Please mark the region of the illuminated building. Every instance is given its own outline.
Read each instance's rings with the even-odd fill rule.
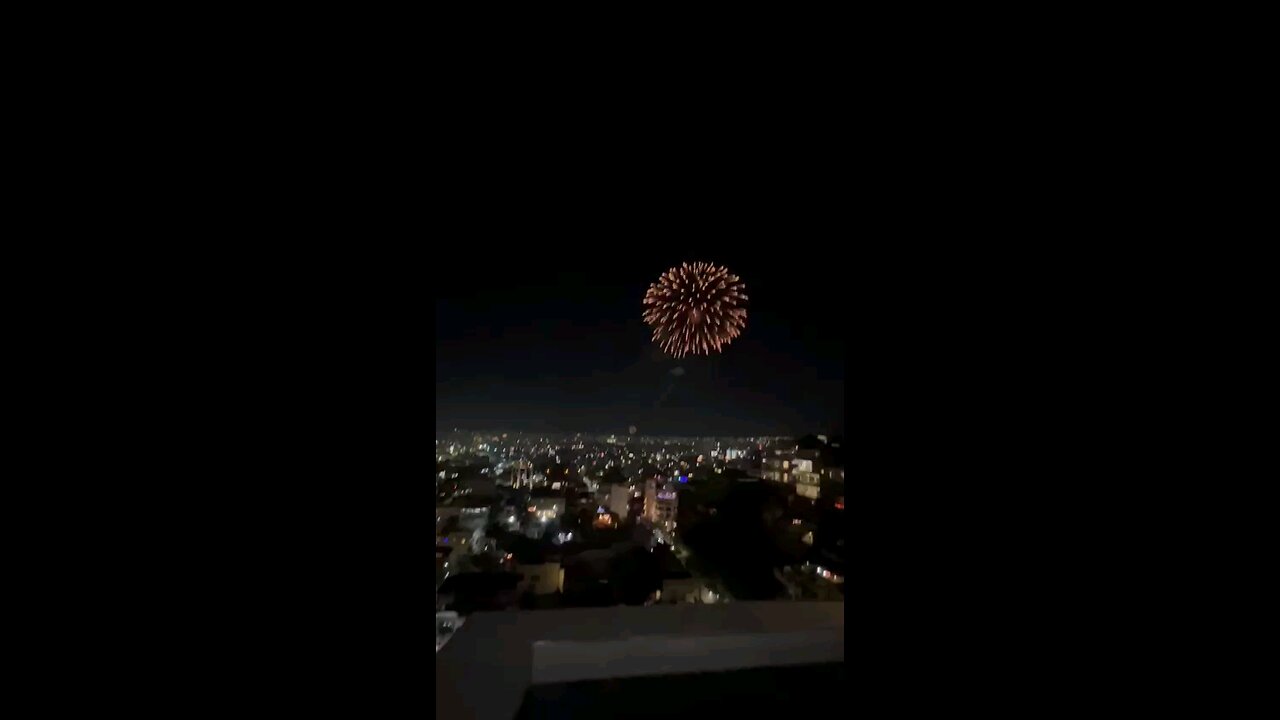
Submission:
[[[561,497],[535,497],[530,500],[531,504],[528,509],[533,515],[533,519],[542,522],[548,522],[561,516],[564,512],[566,505],[566,500]]]
[[[523,594],[529,592],[536,595],[545,595],[554,593],[563,589],[564,572],[558,561],[544,561],[542,562],[520,562],[516,564],[516,572],[523,576],[517,586],[517,594]]]
[[[455,631],[465,623],[465,618],[461,618],[457,612],[448,611],[436,612],[435,621],[436,651],[438,652],[448,641],[452,636]]]
[[[458,527],[471,531],[482,530],[487,525],[490,513],[489,507],[485,506],[480,507],[463,507],[459,515]]]
[[[628,510],[631,497],[631,493],[626,485],[622,484],[612,484],[609,489],[609,494],[607,499],[609,511],[615,514],[621,519],[625,520],[628,516]]]
[[[812,459],[798,458],[792,462],[791,475],[796,487],[796,494],[811,499],[818,499],[820,492],[821,475],[815,471]]]
[[[532,465],[527,461],[521,460],[514,463],[511,472],[511,483],[513,488],[531,487],[531,477]]]
[[[646,482],[644,516],[654,527],[659,527],[669,532],[673,530],[676,526],[678,498],[674,484],[667,482],[659,482],[657,478],[651,478]]]
[[[455,530],[443,535],[437,535],[435,546],[452,548],[455,554],[472,552],[483,539],[484,535],[482,530]]]
[[[781,457],[768,457],[763,460],[762,464],[761,477],[766,480],[771,480],[776,482],[787,483],[792,482],[791,475],[791,464],[789,460]]]

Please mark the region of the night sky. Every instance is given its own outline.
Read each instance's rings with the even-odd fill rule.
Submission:
[[[846,307],[850,304],[849,279],[839,256],[810,247],[732,245],[697,251],[603,242],[589,252],[552,250],[540,255],[479,247],[468,266],[443,271],[433,279],[436,299],[436,427],[441,428],[623,433],[632,424],[643,434],[720,435],[843,433]],[[671,358],[659,351],[641,317],[644,291],[669,267],[698,260],[717,262],[742,277],[749,298],[746,330],[718,355]]]

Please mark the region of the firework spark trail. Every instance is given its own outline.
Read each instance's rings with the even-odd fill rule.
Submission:
[[[667,352],[677,358],[689,354],[710,354],[719,352],[737,336],[745,326],[746,310],[742,305],[748,299],[738,276],[730,274],[726,268],[709,263],[697,262],[670,269],[646,292],[644,321],[654,327],[653,339]]]

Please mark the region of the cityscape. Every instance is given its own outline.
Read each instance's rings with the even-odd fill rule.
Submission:
[[[725,603],[743,600],[843,600],[845,580],[844,475],[842,439],[828,436],[727,438],[655,437],[626,432],[608,434],[530,435],[518,432],[457,430],[436,438],[436,500],[435,573],[440,647],[473,611],[689,603]]]
[[[801,702],[799,676],[843,682],[843,602],[849,582],[842,344],[835,329],[842,319],[822,295],[841,287],[834,267],[807,263],[801,275],[781,271],[766,257],[740,254],[728,265],[697,257],[671,263],[598,263],[592,257],[543,254],[536,257],[499,256],[476,272],[445,275],[437,302],[436,429],[434,441],[434,575],[437,711],[441,717],[699,716],[729,695],[746,710],[791,709]],[[676,703],[658,701],[680,687],[689,699]]]

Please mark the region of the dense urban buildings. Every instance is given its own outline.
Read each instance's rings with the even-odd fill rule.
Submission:
[[[839,437],[668,437],[626,433],[529,434],[510,431],[456,430],[436,438],[436,551],[437,611],[451,613],[437,624],[448,635],[474,610],[597,607],[616,605],[712,604],[750,600],[842,600],[844,591],[845,505],[843,454]]]
[[[762,463],[762,478],[775,482],[790,483],[790,452],[785,458],[780,455],[765,458]],[[780,453],[783,451],[776,451]]]
[[[844,685],[832,667],[843,655],[841,632],[847,552],[843,391],[844,345],[836,329],[848,319],[822,294],[849,284],[830,280],[841,263],[807,262],[803,293],[770,253],[753,253],[739,241],[720,258],[646,251],[626,240],[627,253],[562,253],[535,242],[525,258],[518,249],[490,253],[477,272],[448,271],[433,279],[442,291],[437,303],[435,440],[437,689],[439,716],[484,718],[693,716],[804,712],[793,697],[820,698],[822,689]]]
[[[796,494],[815,500],[819,497],[819,473],[814,471],[814,460],[807,458],[797,458],[793,463],[791,474],[796,486]]]
[[[654,528],[660,529],[668,534],[674,531],[677,525],[678,497],[676,483],[653,478],[646,480],[645,517]]]

